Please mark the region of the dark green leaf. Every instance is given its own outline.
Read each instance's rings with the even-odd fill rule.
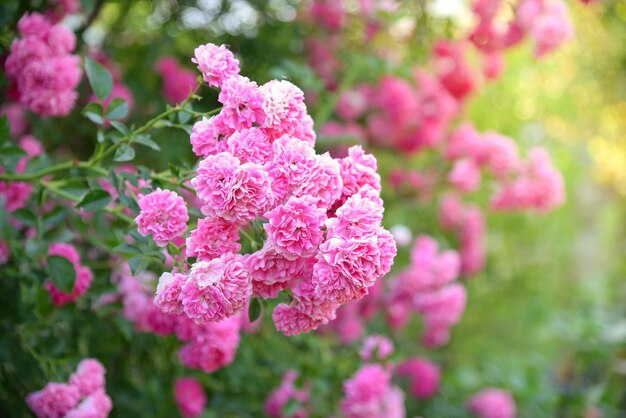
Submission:
[[[115,121],[111,121],[111,124],[114,128],[125,136],[128,136],[130,133],[130,131],[126,125],[120,122]]]
[[[10,134],[10,128],[7,117],[6,115],[2,115],[1,117],[0,115],[0,147],[7,141],[9,140]]]
[[[36,225],[37,221],[35,214],[30,210],[25,208],[15,210],[11,215],[16,219],[23,224],[27,226],[33,227]]]
[[[132,244],[123,243],[113,248],[112,251],[125,254],[141,254],[141,250],[135,246],[131,245]]]
[[[82,208],[87,211],[96,211],[101,209],[107,206],[111,200],[111,196],[105,191],[101,189],[97,189],[99,190],[94,190],[87,193],[76,206],[78,208]]]
[[[47,270],[54,285],[61,291],[65,293],[71,293],[73,289],[76,276],[76,273],[73,264],[67,259],[65,257],[53,255],[48,257],[47,262]]]
[[[176,166],[171,163],[168,163],[168,168],[169,166],[170,171],[174,176],[178,177],[180,172],[180,168]]]
[[[256,321],[260,316],[261,314],[262,308],[261,304],[257,298],[252,298],[250,301],[248,312],[249,321],[252,322]]]
[[[82,115],[86,117],[95,123],[100,124],[104,123],[103,115],[103,111],[102,107],[100,103],[94,103],[90,103],[85,106],[82,111]]]
[[[161,150],[160,149],[159,145],[155,142],[153,141],[149,135],[145,135],[141,134],[134,138],[134,142],[135,142],[153,149],[157,151]]]
[[[129,110],[128,105],[124,99],[120,98],[113,98],[107,106],[107,119],[121,119],[127,116]]]
[[[131,146],[127,145],[121,145],[116,151],[115,153],[114,160],[118,162],[125,162],[133,160],[135,157],[135,152],[133,148]]]
[[[132,258],[128,261],[131,271],[132,275],[136,275],[144,270],[148,267],[150,259],[148,257],[142,256],[137,256]]]
[[[25,157],[28,155],[22,148],[15,146],[9,146],[0,149],[0,155],[10,157]]]
[[[56,225],[63,221],[67,215],[67,209],[61,206],[56,206],[53,210],[47,213],[43,217],[43,223],[45,226],[52,225]]]
[[[94,92],[99,100],[103,101],[108,98],[112,90],[113,80],[109,71],[101,64],[89,58],[85,58],[85,68],[89,82]]]

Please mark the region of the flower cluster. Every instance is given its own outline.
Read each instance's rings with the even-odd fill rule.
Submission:
[[[84,359],[78,365],[77,369],[69,378],[68,383],[49,382],[43,389],[29,394],[26,399],[27,404],[38,418],[107,418],[112,408],[112,403],[105,391],[105,370],[101,363],[94,359]]]
[[[193,378],[177,378],[174,383],[174,397],[182,416],[185,418],[195,418],[203,414],[207,402],[207,398],[200,382]]]
[[[118,294],[106,299],[121,298],[123,309],[123,316],[134,324],[135,328],[140,331],[152,332],[162,336],[174,334],[180,341],[185,343],[178,352],[181,363],[187,367],[199,369],[208,372],[212,372],[231,363],[234,358],[239,342],[241,325],[245,325],[239,315],[233,316],[220,322],[209,322],[198,325],[186,315],[179,312],[165,309],[165,314],[157,305],[162,307],[173,301],[168,296],[167,285],[180,279],[179,274],[164,273],[157,288],[157,296],[153,297],[155,277],[152,273],[144,272],[136,276],[131,274],[127,264],[123,264],[116,272],[113,279],[118,289]]]
[[[274,298],[283,290],[290,289],[294,297],[290,304],[279,304],[272,315],[277,328],[288,336],[310,331],[335,318],[336,307],[364,297],[376,281],[390,270],[396,251],[394,239],[381,225],[383,209],[376,160],[358,147],[352,147],[346,157],[339,159],[315,153],[313,123],[307,112],[302,91],[288,81],[272,80],[261,86],[239,74],[239,63],[226,47],[207,44],[196,49],[194,61],[208,83],[220,89],[218,100],[224,105],[218,115],[196,122],[191,135],[192,149],[202,159],[191,182],[200,201],[203,216],[187,240],[187,257],[197,257],[187,272],[162,274],[154,301],[164,313],[184,314],[200,325],[231,317],[243,309],[251,296]],[[184,230],[183,203],[172,203],[169,198],[140,202],[141,212],[137,220],[141,234],[152,233],[159,245],[165,245]],[[268,238],[261,249],[251,254],[239,255],[239,229],[262,229]]]
[[[419,357],[410,358],[402,362],[396,369],[396,374],[401,377],[406,377],[410,383],[410,391],[411,395],[419,399],[429,398],[435,395],[438,391],[440,379],[440,369],[438,365],[427,359]]]
[[[144,236],[152,234],[157,245],[162,247],[167,245],[167,243],[180,236],[186,231],[189,218],[186,204],[182,197],[173,191],[157,189],[157,190],[144,196],[140,196],[138,203],[140,209],[140,213],[135,220],[138,226],[138,232]]]
[[[294,370],[289,370],[284,373],[282,383],[270,393],[266,400],[264,411],[269,417],[276,418],[285,418],[289,417],[298,418],[304,418],[308,417],[306,406],[309,400],[309,386],[299,390],[294,383],[298,377],[298,372]],[[297,402],[300,406],[294,411],[287,415],[284,410],[289,402]]]
[[[347,418],[375,418],[380,417],[401,418],[405,416],[404,405],[404,394],[400,389],[391,385],[391,373],[382,366],[377,364],[367,364],[360,368],[352,378],[344,382],[344,396],[341,401],[341,408],[343,415]]]
[[[166,56],[159,59],[156,64],[156,69],[162,77],[163,84],[162,89],[162,94],[170,104],[176,104],[182,102],[197,86],[196,76],[192,71],[182,68],[173,57]]]
[[[72,263],[75,273],[75,279],[71,293],[66,293],[58,289],[50,279],[45,282],[44,286],[51,295],[53,303],[58,306],[73,302],[80,296],[84,294],[90,287],[93,280],[93,274],[90,268],[80,264],[80,255],[74,246],[64,243],[54,243],[49,246],[48,251],[48,256],[60,256],[65,258]]]
[[[14,85],[20,104],[43,116],[65,116],[71,111],[78,96],[75,90],[81,79],[80,57],[71,54],[77,44],[73,32],[59,24],[53,24],[45,17],[37,13],[23,15],[17,25],[22,38],[13,41],[10,53],[5,62],[5,71],[7,76]]]
[[[467,403],[467,409],[481,418],[515,418],[516,414],[516,406],[513,397],[507,392],[503,390],[495,388],[487,388],[476,394],[469,399]]]
[[[452,283],[458,277],[460,269],[460,259],[456,251],[449,250],[439,253],[437,242],[431,237],[423,235],[417,238],[411,252],[411,265],[392,279],[388,296],[388,317],[390,324],[394,327],[402,327],[408,322],[410,312],[416,312],[422,315],[424,319],[424,334],[422,338],[423,344],[430,347],[442,345],[446,343],[449,337],[450,328],[459,321],[460,317],[464,310],[466,294],[463,285]]]

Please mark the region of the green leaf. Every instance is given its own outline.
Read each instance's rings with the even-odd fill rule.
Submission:
[[[148,257],[142,256],[137,256],[132,258],[128,261],[131,271],[131,272],[134,276],[146,269],[148,267],[150,260]]]
[[[24,208],[14,210],[16,211],[12,212],[12,216],[24,225],[32,227],[36,226],[37,220],[35,214],[31,210]]]
[[[78,208],[82,208],[87,211],[96,211],[101,209],[107,206],[111,200],[111,196],[105,191],[101,189],[97,189],[99,190],[94,190],[87,193],[76,206]]]
[[[127,145],[121,145],[116,151],[115,153],[114,160],[118,162],[125,162],[133,160],[135,157],[135,152],[133,148],[131,146]]]
[[[179,111],[178,114],[179,123],[184,124],[190,120],[191,116],[191,114],[185,111]],[[189,103],[184,107],[187,109],[192,110],[192,108],[191,103]]]
[[[107,106],[107,119],[121,119],[127,116],[129,110],[128,105],[124,99],[120,98],[113,98]]]
[[[130,131],[126,125],[120,122],[115,121],[111,121],[111,124],[114,128],[125,136],[128,136],[130,133]]]
[[[56,206],[53,210],[47,213],[43,217],[43,223],[45,226],[52,225],[56,225],[63,221],[67,215],[67,209],[61,206]]]
[[[112,251],[115,252],[126,254],[141,254],[141,250],[135,246],[132,245],[127,243],[123,243],[113,248]]]
[[[65,293],[71,293],[73,289],[76,276],[76,273],[73,264],[67,259],[65,257],[53,255],[48,257],[47,262],[47,271],[50,276],[50,278],[56,287],[61,291]]]
[[[25,157],[28,155],[22,148],[15,146],[9,146],[0,149],[0,155],[10,157]]]
[[[103,124],[104,122],[103,113],[103,109],[100,103],[94,103],[90,103],[86,105],[83,109],[81,113],[87,118],[93,122],[97,124]]]
[[[256,298],[252,298],[250,301],[248,312],[249,322],[253,322],[257,320],[260,316],[262,311],[262,307],[260,301]]]
[[[2,115],[1,117],[0,115],[0,147],[7,141],[9,140],[10,134],[10,128],[7,117],[6,115]]]
[[[154,150],[159,151],[160,149],[159,145],[155,142],[153,141],[149,135],[147,135],[141,134],[143,135],[139,135],[134,138],[134,142],[135,142],[148,147]]]
[[[113,83],[113,79],[109,71],[101,64],[89,58],[85,58],[85,68],[89,82],[94,92],[99,100],[103,101],[108,98],[112,90]]]
[[[178,177],[180,173],[180,168],[171,163],[168,163],[168,168],[169,166],[170,171],[174,176]]]

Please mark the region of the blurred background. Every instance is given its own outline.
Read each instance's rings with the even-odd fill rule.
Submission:
[[[493,130],[514,139],[522,155],[533,146],[545,147],[565,179],[566,202],[550,213],[505,213],[488,211],[488,197],[494,186],[487,184],[470,199],[483,207],[487,221],[485,268],[463,282],[468,291],[467,309],[447,345],[431,351],[419,346],[419,320],[411,324],[407,332],[393,334],[398,351],[425,355],[441,364],[443,374],[440,394],[427,401],[407,399],[407,416],[464,417],[466,396],[486,386],[504,387],[514,394],[520,417],[626,417],[626,262],[623,256],[626,245],[626,19],[626,0],[571,1],[567,2],[575,36],[548,56],[535,60],[531,43],[522,43],[503,53],[504,69],[497,79],[478,81],[474,92],[464,102],[455,120],[471,121],[479,131]],[[463,39],[476,23],[469,0],[426,0],[392,1],[371,21],[357,14],[355,2],[346,1],[346,16],[337,32],[309,11],[310,4],[295,0],[104,1],[82,0],[80,12],[67,17],[65,22],[77,31],[80,52],[105,55],[119,76],[115,79],[132,93],[131,121],[145,121],[165,107],[161,76],[154,66],[163,55],[173,56],[185,69],[195,69],[190,61],[195,46],[209,42],[229,45],[242,63],[242,73],[260,84],[274,78],[288,78],[303,89],[318,132],[317,149],[338,151],[344,143],[361,143],[376,155],[384,182],[385,226],[406,225],[414,235],[429,234],[448,247],[455,248],[455,239],[436,224],[438,200],[396,192],[389,175],[397,166],[422,171],[443,165],[437,154],[427,150],[408,155],[348,130],[332,133],[327,124],[342,121],[335,109],[341,94],[358,83],[376,83],[385,73],[408,78],[416,67],[432,69],[430,51],[438,39]],[[277,385],[284,370],[294,368],[314,381],[313,396],[317,411],[333,411],[342,380],[352,375],[358,363],[354,345],[342,345],[335,337],[306,335],[290,338],[276,336],[268,319],[258,334],[244,336],[234,364],[212,375],[198,374],[209,391],[210,403],[204,417],[259,416],[268,389]],[[92,355],[126,347],[112,363],[107,379],[115,407],[111,416],[174,417],[173,400],[161,396],[182,366],[172,366],[175,342],[151,334],[134,335],[130,343],[124,335],[126,325],[112,324],[96,315],[89,317],[112,337],[98,347],[96,333],[68,337],[58,354],[86,345]],[[85,158],[90,155],[97,140],[92,129],[76,111],[67,118],[32,122],[34,135],[48,148]],[[187,130],[164,126],[153,135],[167,152],[143,152],[139,159],[157,170],[167,169],[168,163],[192,164]],[[11,359],[21,371],[2,369],[0,401],[12,407],[8,416],[29,416],[15,395],[43,378],[38,368],[28,366],[32,352]],[[25,10],[44,10],[47,2],[4,0],[0,6],[0,47],[7,52],[14,37],[16,22]],[[311,52],[311,39],[322,39],[341,53],[332,58]],[[216,105],[217,93],[206,90],[197,108],[206,111]],[[395,273],[408,265],[409,248],[400,248]],[[368,326],[371,331],[385,332],[384,319],[376,317]],[[476,65],[480,59],[476,50],[467,52],[467,60]],[[372,22],[378,25],[374,37],[362,36]],[[506,1],[502,19],[513,10],[514,1]],[[90,94],[84,82],[81,96],[83,105]],[[13,349],[0,344],[0,352]]]

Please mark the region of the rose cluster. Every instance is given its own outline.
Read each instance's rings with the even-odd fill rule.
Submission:
[[[81,78],[80,58],[72,53],[76,45],[75,34],[60,24],[53,24],[45,17],[37,13],[23,15],[18,24],[18,29],[23,38],[12,41],[10,53],[5,62],[5,71],[7,76],[12,83],[16,98],[19,103],[42,116],[66,116],[73,107],[78,95],[75,90]]]
[[[155,67],[161,76],[163,81],[162,92],[163,95],[169,103],[174,104],[182,102],[197,86],[196,76],[192,71],[182,68],[173,57],[165,56],[158,60]]]
[[[461,284],[453,283],[458,277],[460,269],[460,258],[456,251],[450,250],[439,252],[438,245],[434,239],[425,235],[417,237],[411,252],[411,264],[407,269],[401,272],[390,281],[388,296],[388,317],[391,325],[396,328],[405,326],[412,311],[421,314],[424,320],[424,334],[421,342],[428,347],[440,346],[448,342],[451,327],[458,322],[465,308],[466,296],[465,288]]]
[[[3,202],[4,207],[9,213],[25,206],[33,191],[33,187],[31,183],[20,181],[0,181],[0,198]],[[19,160],[15,170],[16,173],[23,173],[31,160],[44,152],[43,147],[39,141],[30,135],[23,135],[18,142],[18,146],[27,154]],[[5,171],[5,167],[0,167],[0,174]]]
[[[279,304],[274,310],[273,318],[278,330],[290,335],[311,331],[335,318],[335,311],[340,305],[363,298],[373,285],[390,270],[396,251],[394,239],[381,225],[383,210],[376,159],[357,146],[351,148],[345,158],[335,159],[328,154],[317,155],[313,147],[315,139],[312,120],[307,111],[302,90],[285,80],[272,80],[261,86],[239,74],[239,63],[229,49],[209,44],[196,48],[194,60],[207,83],[220,89],[219,100],[223,105],[219,114],[194,124],[191,140],[193,151],[202,158],[191,184],[195,189],[203,216],[187,239],[186,256],[195,260],[187,270],[162,274],[154,302],[164,313],[185,315],[200,326],[210,323],[217,323],[235,315],[246,306],[251,297],[274,298],[283,290],[290,294],[291,302]],[[184,201],[173,192],[158,190],[141,198],[137,223],[142,234],[152,234],[158,245],[164,246],[184,232],[188,218]],[[267,238],[261,249],[253,253],[240,255],[239,233],[246,230]]]
[[[27,404],[38,418],[107,418],[112,408],[112,402],[105,390],[105,370],[101,363],[94,359],[84,359],[78,365],[76,370],[69,378],[68,383],[49,382],[43,389],[29,394],[26,399]]]

